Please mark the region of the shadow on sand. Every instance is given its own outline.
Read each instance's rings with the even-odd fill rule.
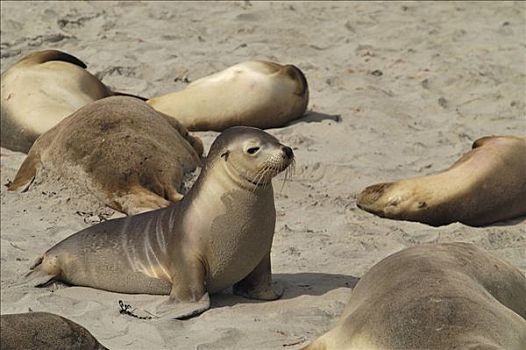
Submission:
[[[347,275],[318,273],[303,273],[279,274],[273,274],[273,281],[277,282],[278,286],[284,287],[284,293],[281,299],[283,300],[292,299],[302,295],[320,296],[332,290],[343,287],[350,288],[354,288],[359,278]],[[231,289],[215,295],[211,297],[212,303],[212,307],[232,306],[241,303],[258,303],[263,301],[249,299],[233,295]]]
[[[314,123],[312,122],[318,123],[323,121],[324,120],[331,120],[337,122],[341,122],[341,116],[339,115],[331,115],[323,113],[321,113],[313,111],[308,111],[301,117],[292,121],[285,125],[285,127],[295,125],[293,124],[302,123]]]

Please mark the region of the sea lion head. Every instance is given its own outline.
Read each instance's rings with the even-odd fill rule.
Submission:
[[[401,182],[393,182],[389,183],[382,183],[374,185],[368,187],[359,194],[357,201],[357,206],[362,209],[380,216],[388,218],[402,217],[404,219],[410,220],[422,216],[428,209],[429,205],[426,200],[426,192],[422,189],[416,189],[408,184]]]
[[[214,166],[219,163],[223,165],[231,177],[239,183],[250,184],[258,187],[270,184],[273,177],[286,169],[294,160],[294,154],[291,148],[282,144],[273,136],[260,129],[251,127],[238,127],[240,126],[227,129],[215,140],[211,147],[208,157],[208,166]]]

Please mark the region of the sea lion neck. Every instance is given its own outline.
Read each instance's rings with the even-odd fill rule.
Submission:
[[[234,191],[245,192],[250,195],[267,191],[272,190],[272,182],[258,184],[258,183],[240,173],[236,168],[220,158],[210,163],[206,164],[191,190],[189,194],[184,198],[188,201],[192,201],[198,199],[203,193],[208,199],[211,194],[220,198],[223,194]]]

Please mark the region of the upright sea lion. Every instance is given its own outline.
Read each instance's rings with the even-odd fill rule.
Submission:
[[[354,289],[349,302],[336,326],[305,348],[309,350],[366,349],[488,349],[518,350],[526,349],[526,278],[518,269],[471,244],[463,243],[421,245],[403,250],[384,259],[375,265],[363,276]]]
[[[13,314],[5,314],[0,316],[0,348],[3,350],[13,350],[17,349],[32,350],[53,350],[57,349],[98,350],[107,350],[107,348],[100,344],[88,330],[76,323],[61,316],[45,312],[29,312],[31,313]]]
[[[201,313],[210,307],[208,293],[213,293],[234,285],[234,293],[255,299],[272,300],[281,297],[271,288],[271,272],[270,253],[274,232],[276,216],[271,179],[290,165],[294,157],[291,148],[282,145],[272,136],[258,129],[245,127],[234,127],[223,132],[212,144],[206,163],[195,184],[182,200],[167,208],[128,217],[106,221],[83,230],[58,243],[35,262],[29,275],[40,287],[55,279],[73,284],[123,293],[171,295],[168,300],[155,309],[156,315],[180,318]]]
[[[511,136],[500,136],[498,137],[484,137],[475,141],[472,149],[448,169],[438,174],[369,186],[358,196],[357,204],[359,208],[390,219],[417,221],[435,226],[445,225],[458,221],[471,226],[481,226],[521,216],[526,214],[526,138]]]
[[[14,64],[1,75],[1,146],[12,150],[26,153],[37,138],[79,108],[93,101],[119,93],[114,93],[94,76],[85,70],[86,66],[83,62],[71,55],[57,50],[45,50],[31,53]]]
[[[238,125],[265,128],[279,127],[303,115],[307,107],[309,95],[307,81],[301,70],[292,65],[281,65],[276,63],[263,61],[248,61],[230,67],[222,71],[200,79],[192,83],[182,90],[148,100],[147,103],[157,110],[174,117],[190,130],[202,131],[209,130],[222,131],[229,127]]]
[[[117,210],[130,214],[165,207],[172,201],[180,200],[182,196],[178,191],[185,173],[195,170],[200,163],[200,157],[203,151],[202,143],[199,139],[190,135],[177,121],[154,110],[144,102],[133,97],[115,96],[93,102],[81,108],[37,139],[17,173],[13,182],[8,185],[9,190],[26,189],[38,173],[44,170],[60,177],[62,183],[89,191],[105,204]]]

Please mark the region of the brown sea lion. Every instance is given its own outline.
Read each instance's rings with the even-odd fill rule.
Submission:
[[[188,134],[187,130],[174,119],[155,111],[144,102],[133,97],[115,96],[96,101],[84,106],[37,139],[17,173],[13,182],[8,185],[8,190],[25,190],[41,170],[60,176],[61,182],[89,191],[101,201],[110,207],[128,214],[133,214],[144,211],[168,206],[170,202],[178,201],[183,197],[178,191],[185,173],[195,170],[200,163],[200,159],[203,149],[201,140]]]
[[[192,83],[182,90],[148,100],[147,103],[157,110],[174,117],[190,130],[202,131],[209,130],[222,131],[229,127],[238,125],[265,128],[279,127],[303,115],[307,107],[309,94],[307,81],[301,70],[292,65],[281,65],[276,63],[263,61],[247,61],[230,67],[222,71],[200,79]]]
[[[521,216],[526,215],[526,137],[498,136],[496,137],[484,137],[475,141],[472,149],[448,169],[438,174],[369,186],[358,196],[357,204],[359,208],[386,218],[421,222],[435,226],[445,225],[458,221],[471,226],[481,226]]]
[[[44,312],[29,312],[31,313],[11,314],[5,314],[0,316],[0,348],[3,350],[15,350],[19,349],[30,350],[53,350],[57,349],[86,350],[107,350],[107,348],[100,344],[88,330],[76,323],[68,319],[55,314]]]
[[[384,259],[375,265],[363,276],[354,289],[349,302],[336,326],[305,348],[306,350],[403,349],[488,349],[517,350],[526,349],[526,278],[518,269],[471,244],[462,243],[420,245],[403,250]]]
[[[291,148],[281,145],[276,138],[256,128],[235,127],[226,130],[213,143],[205,165],[194,185],[184,198],[170,207],[133,216],[106,221],[83,230],[58,243],[37,260],[29,274],[35,284],[41,286],[53,280],[60,280],[72,284],[125,293],[170,295],[169,299],[161,298],[163,302],[151,309],[156,316],[181,318],[199,314],[210,307],[209,293],[217,292],[233,285],[235,294],[257,299],[272,300],[281,296],[272,289],[270,254],[275,226],[276,214],[273,195],[272,178],[287,168],[294,158]]]

